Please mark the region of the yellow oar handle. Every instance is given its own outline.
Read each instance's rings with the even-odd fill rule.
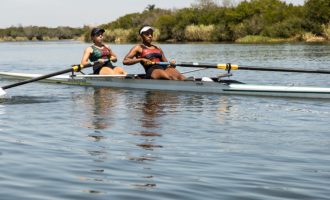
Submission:
[[[72,69],[74,72],[78,72],[81,71],[84,67],[84,65],[74,65],[73,67],[72,65]]]
[[[87,68],[95,65],[96,64],[102,63],[99,61],[95,61],[97,62],[91,62],[85,65],[79,64],[81,65],[73,65],[72,68],[73,72],[78,72],[85,68]],[[105,59],[101,62],[105,63],[111,60],[108,59]]]
[[[238,65],[232,64],[217,64],[217,68],[219,69],[226,70],[238,70],[239,69]]]

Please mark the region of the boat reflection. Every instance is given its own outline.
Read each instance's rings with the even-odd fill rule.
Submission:
[[[161,143],[163,135],[167,132],[173,131],[178,122],[173,121],[172,116],[180,113],[184,117],[191,117],[185,114],[195,113],[202,118],[210,118],[214,120],[226,121],[225,116],[230,113],[231,104],[231,99],[217,96],[197,95],[184,95],[174,92],[149,91],[141,92],[130,92],[124,95],[122,90],[115,90],[104,88],[98,88],[88,98],[84,100],[88,112],[89,120],[88,128],[94,131],[87,136],[93,143],[86,149],[94,163],[91,174],[87,173],[81,180],[84,181],[103,182],[107,184],[113,183],[111,179],[116,179],[116,174],[124,174],[126,177],[125,183],[121,182],[116,182],[119,184],[127,184],[131,187],[138,189],[157,189],[158,169],[154,169],[157,161],[162,161],[161,149],[166,148],[166,144]],[[209,116],[208,111],[218,109],[219,116]],[[129,163],[127,166],[118,167],[115,163],[122,162],[122,159]],[[125,123],[115,127],[114,123]],[[183,123],[189,121],[180,119]],[[120,117],[123,121],[117,121]],[[130,121],[133,125],[128,125]],[[125,125],[125,129],[120,128]]]
[[[111,127],[113,124],[116,113],[117,100],[119,92],[115,90],[108,88],[95,88],[91,90],[89,95],[84,94],[75,97],[75,102],[77,102],[79,111],[78,114],[83,115],[80,117],[84,119],[83,126],[93,130],[102,130]],[[102,137],[98,137],[97,135],[93,138],[96,140],[102,139]]]
[[[103,129],[107,128],[112,125],[113,121],[113,118],[115,114],[115,108],[117,103],[116,101],[118,92],[109,88],[96,88],[94,92],[93,99],[94,105],[94,109],[92,110],[94,119],[92,121],[92,128],[97,129]]]
[[[222,124],[226,123],[228,118],[231,114],[232,110],[231,111],[233,104],[232,106],[231,98],[226,96],[221,96],[218,100],[218,104],[216,108],[217,108],[217,121],[221,124]]]
[[[153,128],[151,129],[159,128],[167,124],[161,119],[171,112],[175,112],[176,111],[176,107],[179,103],[178,93],[169,92],[157,91],[148,91],[145,93],[144,104],[143,102],[142,112],[143,114],[140,120],[141,122],[141,126],[148,129]]]
[[[140,112],[140,118],[136,120],[140,121],[140,130],[130,134],[136,137],[134,140],[140,141],[135,143],[137,147],[141,148],[140,151],[134,152],[134,156],[130,155],[127,159],[134,161],[139,164],[143,164],[143,175],[141,177],[144,181],[137,183],[131,185],[135,188],[142,189],[158,188],[155,182],[155,177],[152,169],[149,164],[147,168],[145,165],[146,162],[155,162],[159,159],[157,150],[164,147],[159,142],[158,138],[162,137],[162,133],[158,132],[168,126],[168,124],[165,119],[169,113],[175,111],[176,107],[179,103],[179,99],[176,93],[165,92],[157,91],[146,91],[144,97],[137,108],[140,109],[136,112]]]

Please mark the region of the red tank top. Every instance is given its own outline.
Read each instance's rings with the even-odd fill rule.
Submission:
[[[162,52],[161,54],[160,48],[159,50],[156,46],[155,49],[149,49],[142,45],[141,44],[142,50],[142,52],[140,56],[141,58],[145,58],[150,60],[154,62],[160,62],[162,57]]]

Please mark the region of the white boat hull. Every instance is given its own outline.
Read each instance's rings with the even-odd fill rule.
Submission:
[[[119,75],[118,76],[84,75],[79,75],[72,77],[68,75],[60,75],[42,81],[63,84],[77,85],[99,87],[123,88],[132,89],[138,89],[157,90],[186,92],[203,93],[212,93],[228,95],[242,95],[265,96],[284,97],[307,98],[321,98],[330,99],[330,88],[312,87],[282,86],[266,86],[245,84],[235,81],[225,81],[216,82],[202,81],[198,79],[195,81],[178,81],[160,80],[142,79],[134,77],[127,77]],[[0,72],[0,77],[2,77],[19,80],[23,80],[40,76],[40,74],[28,74],[14,73]]]

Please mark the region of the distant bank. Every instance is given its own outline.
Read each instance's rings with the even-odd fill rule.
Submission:
[[[106,29],[105,38],[105,42],[118,43],[130,43],[140,40],[137,33],[140,26],[144,24],[148,24],[156,27],[155,36],[155,40],[162,42],[227,42],[250,43],[297,42],[297,41],[312,42],[323,42],[330,41],[330,0],[306,0],[305,4],[297,6],[283,2],[279,0],[259,0],[243,1],[236,5],[229,3],[219,6],[218,1],[210,0],[200,0],[189,8],[174,10],[156,8],[155,5],[148,5],[145,10],[139,13],[134,13],[123,16],[114,21],[99,26]],[[89,34],[91,27],[86,26],[82,28],[61,27],[53,28],[30,26],[28,27],[12,27],[5,29],[0,29],[0,41],[53,40],[71,39],[89,42],[90,40]]]

